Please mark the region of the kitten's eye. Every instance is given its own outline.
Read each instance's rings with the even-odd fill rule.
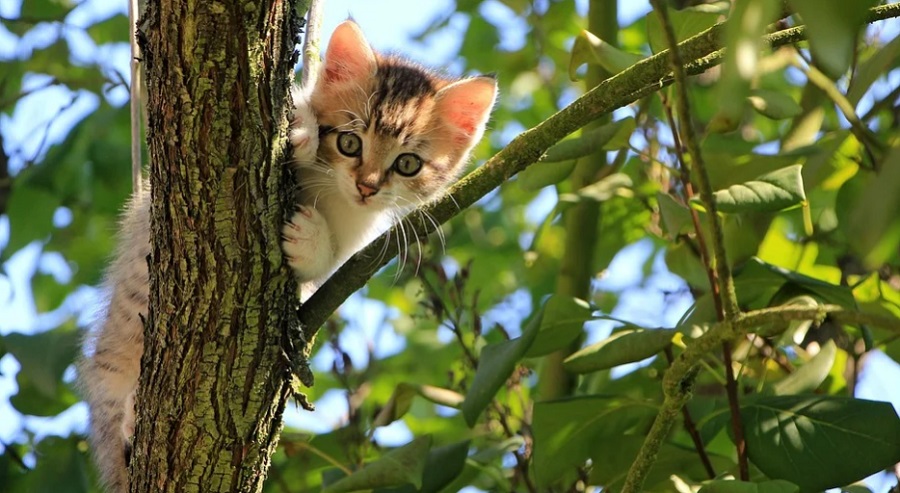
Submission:
[[[354,133],[350,132],[344,132],[339,134],[337,140],[338,150],[343,154],[349,157],[358,157],[362,151],[362,141],[360,137]]]
[[[393,167],[400,175],[408,177],[416,175],[421,169],[423,164],[421,158],[415,154],[405,153],[397,157],[394,162]]]

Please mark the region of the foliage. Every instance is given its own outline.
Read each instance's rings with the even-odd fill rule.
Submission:
[[[648,491],[814,491],[845,486],[900,462],[900,420],[891,406],[852,397],[870,352],[877,349],[900,362],[900,139],[896,101],[900,38],[883,23],[862,29],[872,2],[808,1],[760,2],[737,0],[731,10],[717,2],[670,11],[669,23],[679,42],[709,28],[731,12],[756,21],[728,22],[722,37],[728,48],[724,64],[689,79],[690,117],[715,198],[739,307],[760,316],[689,361],[706,336],[724,331],[710,279],[716,238],[709,228],[708,207],[697,194],[697,160],[688,155],[685,131],[676,131],[678,93],[669,86],[620,108],[612,123],[572,135],[554,146],[535,164],[444,226],[445,245],[432,241],[406,251],[350,303],[326,324],[319,337],[316,384],[307,394],[322,404],[337,392],[345,401],[336,429],[315,435],[288,427],[273,462],[266,491],[458,491],[467,486],[494,491],[571,491],[594,485],[620,490],[634,465],[649,461],[640,483]],[[78,401],[68,370],[87,316],[78,302],[82,287],[98,285],[113,239],[116,216],[130,189],[128,111],[114,95],[124,83],[108,65],[75,58],[63,28],[84,33],[95,45],[122,45],[128,33],[121,14],[79,28],[68,23],[74,5],[64,0],[29,0],[17,19],[0,20],[24,45],[48,25],[55,35],[0,63],[0,109],[4,119],[47,90],[99,102],[61,138],[30,152],[4,137],[12,188],[0,177],[0,203],[9,234],[0,262],[35,248],[41,261],[29,277],[34,304],[46,322],[41,331],[0,336],[0,353],[20,364],[10,405],[22,416],[58,416]],[[467,70],[498,73],[502,98],[477,159],[493,156],[524,128],[533,128],[584,92],[579,66],[596,65],[614,73],[667,47],[663,18],[652,12],[621,26],[617,39],[603,39],[585,30],[583,3],[457,0],[455,8],[423,28],[417,39],[426,40],[467,19],[458,55]],[[0,455],[2,491],[94,491],[81,426],[67,437],[25,429]],[[597,203],[599,236],[588,248],[594,259],[580,267],[593,277],[586,300],[557,292],[556,280],[566,253],[566,213],[582,202]],[[568,351],[561,368],[577,376],[577,387],[562,398],[547,400],[538,393],[538,382],[557,350]],[[678,392],[693,396],[656,448],[655,462],[640,450]],[[775,30],[806,23],[808,40],[770,50],[759,39],[776,20]],[[570,179],[577,160],[599,153],[609,161],[589,185],[575,190]],[[625,262],[638,279],[624,289],[606,272],[620,273]],[[682,366],[688,369],[674,391],[663,378]],[[396,334],[395,350],[384,351],[385,334]],[[69,274],[46,267],[61,257]],[[372,311],[385,314],[383,323],[364,319]]]

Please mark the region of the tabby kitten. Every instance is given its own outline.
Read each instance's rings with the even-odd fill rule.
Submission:
[[[476,77],[459,80],[445,79],[399,58],[379,55],[372,50],[355,23],[346,20],[332,35],[319,79],[312,88],[295,88],[295,104],[290,139],[295,151],[293,164],[300,186],[292,218],[283,228],[283,251],[300,284],[302,297],[307,298],[337,267],[413,208],[436,197],[459,175],[473,146],[481,137],[495,99],[496,85],[491,77]],[[143,345],[143,319],[148,313],[149,279],[147,259],[150,255],[150,193],[146,189],[135,194],[122,220],[119,244],[105,281],[111,296],[102,322],[84,343],[87,355],[79,366],[79,376],[90,408],[91,440],[102,479],[110,493],[124,493],[128,491],[127,462],[135,417],[134,396],[138,383]]]

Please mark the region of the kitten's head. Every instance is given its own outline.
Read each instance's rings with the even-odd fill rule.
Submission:
[[[471,149],[481,138],[496,96],[496,84],[493,78],[483,76],[450,81],[400,58],[379,55],[373,51],[355,22],[346,21],[337,27],[330,40],[319,79],[311,96],[311,104],[320,124],[319,163],[328,163],[336,181],[337,193],[358,206],[373,209],[410,209],[433,198],[447,187],[462,171]]]

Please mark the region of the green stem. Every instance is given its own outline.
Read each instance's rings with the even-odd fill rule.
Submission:
[[[590,282],[593,272],[592,267],[600,213],[600,204],[593,201],[582,201],[564,212],[563,218],[566,233],[564,253],[561,260],[560,272],[557,281],[556,292],[563,296],[588,299],[590,295]],[[576,376],[564,370],[563,361],[582,344],[579,338],[568,347],[552,353],[544,359],[538,380],[537,394],[544,400],[557,399],[572,393],[577,383]],[[618,33],[617,10],[616,0],[591,0],[588,13],[588,31],[615,46]],[[607,164],[606,151],[599,151],[578,161],[571,177],[571,190],[576,191],[595,182],[599,174]],[[597,86],[612,75],[598,66],[589,65],[585,81],[587,91]],[[608,114],[591,122],[585,129],[596,128],[612,120]]]

